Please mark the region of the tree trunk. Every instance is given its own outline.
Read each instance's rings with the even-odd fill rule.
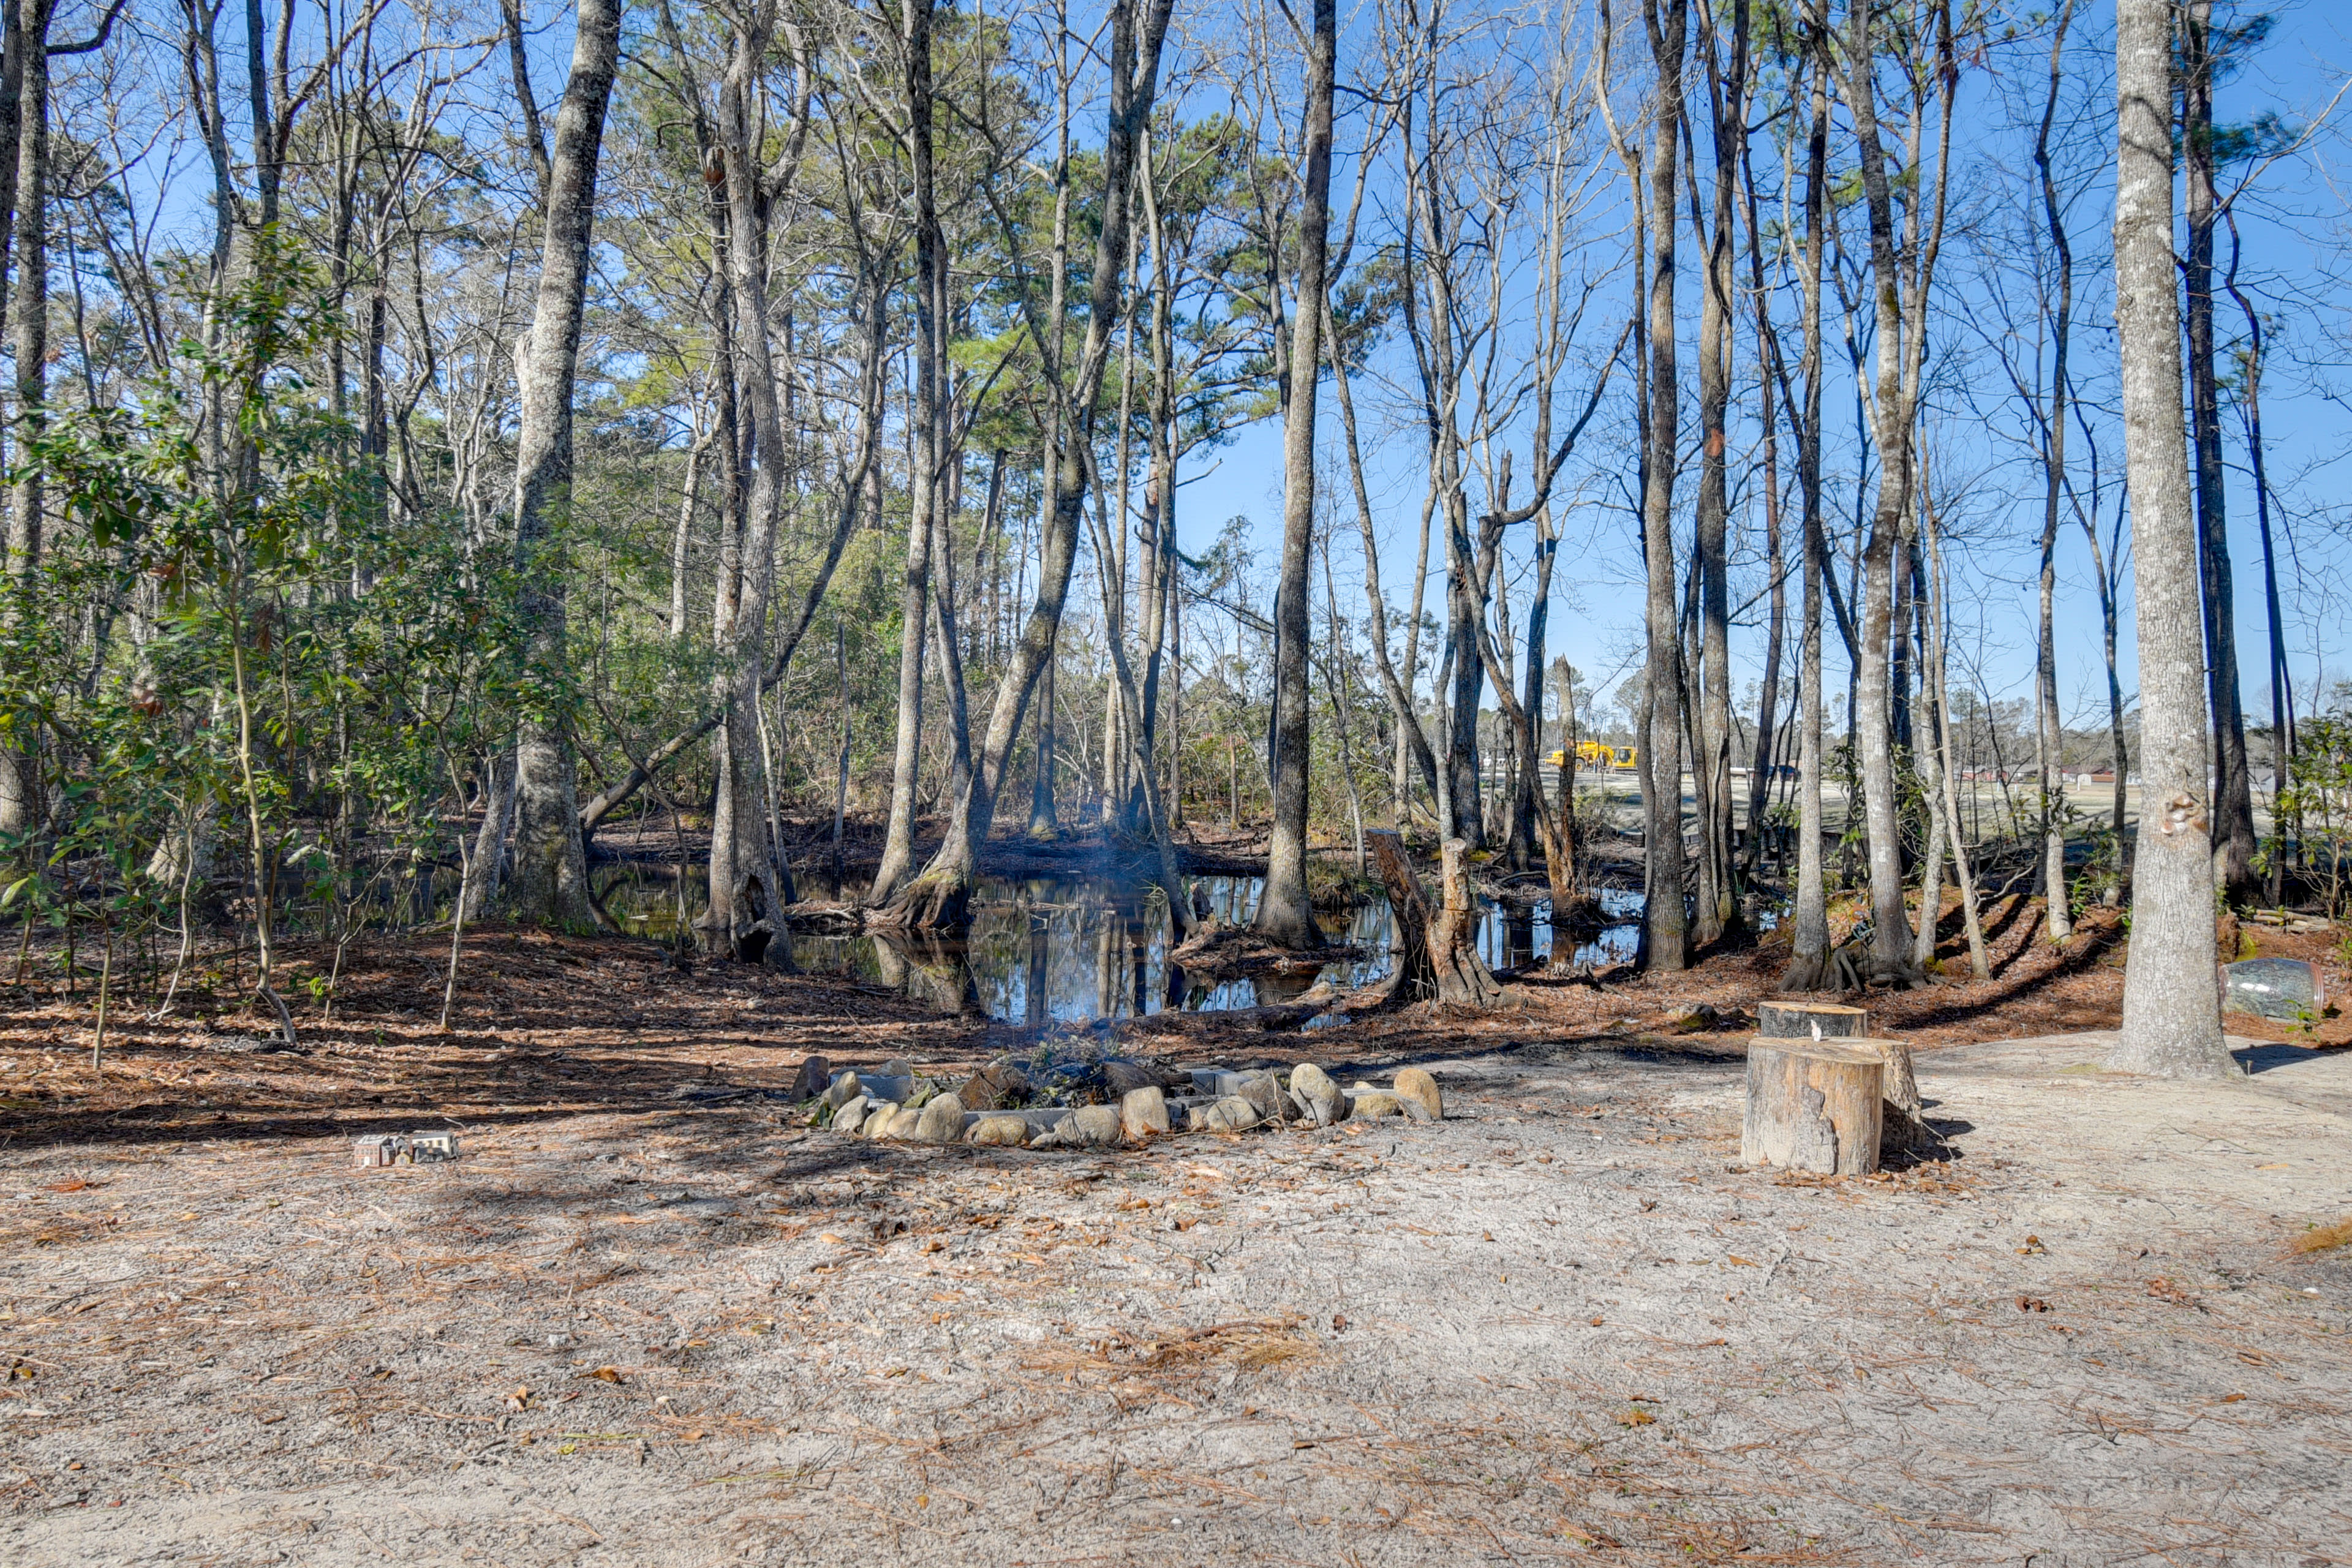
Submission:
[[[1981,982],[1990,975],[1975,877],[1969,859],[1957,785],[1957,761],[1951,738],[1945,609],[1947,600],[1935,500],[1923,466],[1921,521],[1930,568],[1926,605],[1929,635],[1922,675],[1933,682],[1933,741],[1940,779],[1948,842],[1961,898],[1965,930],[1973,977]]]
[[[560,569],[561,538],[572,505],[572,398],[581,334],[602,132],[617,63],[620,7],[616,0],[581,0],[573,56],[555,132],[541,269],[527,363],[521,377],[521,415],[517,444],[517,563],[524,584],[519,608],[533,684],[558,692],[569,679],[564,574]],[[518,813],[512,901],[521,920],[578,927],[592,920],[581,825],[575,799],[574,761],[568,705],[560,696],[541,696],[524,714],[518,750]]]
[[[2171,5],[2168,0],[2117,0],[2118,147],[2115,250],[2127,479],[2130,489],[2142,717],[2142,799],[2121,1029],[2109,1064],[2123,1070],[2180,1077],[2236,1077],[2240,1071],[2223,1044],[2215,977],[2213,897],[2196,528],[2186,468],[2179,306],[2173,252]]]
[[[2182,258],[2195,494],[2213,744],[2216,876],[2224,895],[2232,905],[2247,905],[2260,896],[2252,865],[2256,848],[2235,626],[2233,576],[2227,531],[2226,489],[2213,326],[2214,234],[2217,212],[2215,131],[2212,115],[2212,0],[2185,0],[2179,10],[2187,250]]]
[[[1822,1174],[1866,1175],[1878,1169],[1883,1118],[1884,1059],[1877,1051],[1852,1044],[1757,1038],[1748,1046],[1741,1153],[1743,1163]]]
[[[1727,417],[1732,383],[1735,205],[1741,153],[1747,138],[1748,0],[1732,0],[1728,65],[1719,75],[1712,23],[1704,40],[1712,111],[1713,207],[1711,230],[1701,235],[1707,248],[1699,334],[1700,481],[1695,516],[1695,550],[1699,578],[1700,689],[1694,733],[1694,772],[1704,770],[1707,782],[1699,794],[1711,820],[1702,840],[1708,858],[1700,879],[1700,906],[1693,940],[1701,945],[1717,942],[1739,923],[1734,879],[1727,526],[1728,518]]]
[[[2034,150],[2045,221],[2057,267],[2057,296],[2052,331],[2052,360],[2049,412],[2043,422],[2044,511],[2041,554],[2036,699],[2042,819],[2042,874],[2050,938],[2063,942],[2073,931],[2065,874],[2066,819],[2062,726],[2059,714],[2054,633],[2055,550],[2065,478],[2066,430],[2071,393],[2069,363],[2073,300],[2073,257],[2053,173],[2050,142],[2063,80],[2063,52],[2075,0],[2064,0],[2053,26],[2048,89]]]
[[[1034,744],[1033,791],[1027,835],[1034,839],[1053,839],[1059,832],[1055,800],[1055,655],[1050,650],[1043,665]]]
[[[929,438],[918,434],[919,453],[910,464],[908,534],[899,592],[900,643],[892,784],[882,856],[867,900],[877,907],[888,902],[913,868],[918,777],[920,763],[931,544],[934,535],[929,518]],[[909,426],[920,432],[925,423],[910,412]]]
[[[1430,936],[1431,914],[1398,832],[1378,829],[1366,836],[1373,865],[1384,884],[1391,911],[1391,935],[1398,957],[1388,992],[1391,1000],[1402,1002],[1435,996],[1436,974],[1431,961]]]
[[[1689,0],[1644,0],[1643,10],[1659,84],[1650,164],[1652,266],[1649,290],[1650,381],[1643,440],[1643,531],[1647,592],[1647,715],[1641,741],[1643,773],[1645,896],[1641,944],[1644,963],[1653,969],[1677,973],[1689,960],[1681,799],[1680,737],[1682,725],[1673,522],[1678,420],[1675,306],[1675,195]]]
[[[1809,29],[1816,51],[1811,63],[1811,103],[1804,196],[1805,230],[1801,255],[1802,410],[1798,418],[1802,570],[1800,669],[1798,863],[1795,880],[1791,957],[1780,983],[1783,991],[1809,992],[1825,984],[1830,949],[1822,839],[1823,832],[1823,598],[1829,563],[1824,528],[1821,438],[1823,377],[1822,312],[1827,201],[1828,81],[1825,0],[1815,0]]]
[[[1779,428],[1774,395],[1776,380],[1785,381],[1779,334],[1773,323],[1764,267],[1752,159],[1743,137],[1739,161],[1748,240],[1749,264],[1759,349],[1757,373],[1761,437],[1762,501],[1765,518],[1765,557],[1769,598],[1763,673],[1759,683],[1758,720],[1751,758],[1744,862],[1747,875],[1752,879],[1760,864],[1780,718],[1779,704],[1785,637],[1786,601],[1779,460]]]
[[[1411,669],[1401,679],[1389,650],[1387,613],[1381,584],[1373,511],[1360,451],[1349,376],[1326,300],[1323,339],[1342,431],[1344,447],[1363,549],[1366,605],[1374,664],[1391,708],[1397,736],[1396,755],[1400,782],[1393,786],[1395,820],[1400,828],[1406,821],[1409,786],[1402,783],[1402,768],[1408,761],[1420,773],[1433,798],[1436,793],[1436,763],[1415,710],[1410,688]]]
[[[902,644],[899,724],[891,811],[881,865],[868,898],[878,904],[891,899],[911,862],[915,775],[921,742],[922,618],[927,590],[949,712],[951,811],[963,811],[971,785],[970,728],[955,618],[952,548],[944,476],[947,459],[943,386],[949,306],[946,248],[937,213],[933,123],[932,0],[905,0],[908,119],[915,203],[916,321],[914,326],[914,394],[910,409],[909,547],[901,598],[902,614],[916,616],[913,640]],[[959,928],[968,923],[969,877],[890,904],[889,919],[919,916],[918,923]]]
[[[475,921],[499,903],[505,884],[508,837],[513,822],[515,800],[515,754],[510,748],[488,758],[482,783],[483,818],[476,835],[464,904],[465,918]]]
[[[1275,683],[1273,769],[1274,798],[1267,874],[1253,926],[1266,940],[1299,949],[1323,945],[1307,894],[1306,859],[1310,771],[1309,615],[1308,577],[1315,524],[1315,442],[1326,301],[1337,18],[1335,0],[1314,0],[1313,31],[1307,65],[1295,296],[1284,397],[1284,537],[1276,618],[1279,633]]]
[[[2287,664],[2273,536],[2260,400],[2261,379],[2265,365],[2263,321],[2236,282],[2237,238],[2233,221],[2231,265],[2227,287],[2247,320],[2248,336],[2241,407],[2255,493],[2257,519],[2263,562],[2271,704],[2271,781],[2273,839],[2268,895],[2273,904],[2284,904],[2289,841],[2282,805],[2296,741],[2293,689]]]
[[[760,700],[778,527],[789,462],[769,332],[766,274],[769,204],[773,193],[762,190],[755,132],[760,72],[769,49],[771,12],[755,6],[750,22],[739,28],[719,100],[726,205],[727,276],[737,365],[749,406],[754,467],[750,477],[736,578],[714,619],[714,705],[725,715],[714,739],[719,775],[709,864],[709,919],[714,936],[723,930],[730,952],[738,962],[761,963],[776,937],[789,890],[779,872],[761,788]],[[796,121],[790,132],[795,141],[804,121]]]
[[[1907,973],[1913,936],[1906,910],[1897,784],[1895,768],[1892,648],[1895,568],[1912,481],[1913,422],[1903,377],[1906,329],[1916,331],[1921,323],[1905,321],[1890,185],[1876,114],[1874,68],[1876,59],[1868,0],[1849,0],[1848,100],[1854,124],[1868,220],[1875,302],[1876,395],[1874,412],[1879,465],[1875,500],[1864,553],[1864,577],[1853,717],[1864,795],[1872,928],[1872,979],[1885,982]]]
[[[1445,1005],[1486,1009],[1500,1000],[1502,991],[1475,950],[1478,911],[1467,872],[1467,845],[1460,839],[1446,840],[1442,848],[1441,908],[1433,914],[1397,834],[1377,830],[1365,836],[1391,901],[1399,952],[1398,966],[1388,992],[1392,1000],[1402,1002],[1427,997]]]
[[[14,144],[0,151],[12,160],[17,270],[14,302],[16,478],[10,489],[6,570],[11,619],[26,614],[44,549],[45,501],[42,464],[27,460],[24,444],[39,434],[45,420],[47,353],[47,210],[49,78],[45,47],[51,16],[51,0],[0,0],[11,11],[6,68],[16,95]],[[24,834],[42,816],[38,730],[14,731],[0,748],[0,834]]]

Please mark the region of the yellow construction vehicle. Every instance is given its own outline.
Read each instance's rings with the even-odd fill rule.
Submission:
[[[1603,770],[1630,771],[1637,767],[1638,749],[1632,746],[1613,747],[1606,743],[1591,741],[1579,742],[1577,752],[1580,768]],[[1546,761],[1554,767],[1563,767],[1566,763],[1564,749],[1552,752]]]

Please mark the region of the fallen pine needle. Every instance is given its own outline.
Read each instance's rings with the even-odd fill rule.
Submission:
[[[2291,1249],[2299,1254],[2312,1254],[2352,1244],[2352,1215],[2328,1226],[2314,1227],[2294,1238]]]

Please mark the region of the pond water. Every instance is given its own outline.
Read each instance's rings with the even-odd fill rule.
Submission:
[[[1325,978],[1344,989],[1382,979],[1393,967],[1391,911],[1385,897],[1317,915],[1327,940],[1344,951],[1315,973],[1226,979],[1192,974],[1169,962],[1170,923],[1164,895],[1151,884],[1104,878],[985,879],[975,892],[970,933],[957,941],[914,932],[836,935],[795,931],[788,938],[792,961],[802,970],[845,975],[892,987],[948,1012],[974,1013],[1030,1027],[1155,1013],[1164,1009],[1229,1010],[1291,1001]],[[704,891],[698,868],[688,868],[681,912],[676,873],[665,867],[635,864],[604,888],[604,906],[631,931],[669,941],[701,913]],[[1554,946],[1549,900],[1528,905],[1486,903],[1477,938],[1480,953],[1492,967],[1545,961]],[[1598,896],[1611,924],[1572,950],[1570,962],[1601,963],[1629,960],[1635,949],[1642,894],[1604,889]],[[1213,913],[1230,925],[1253,918],[1263,878],[1212,876],[1192,879]],[[804,879],[803,897],[856,897],[863,889]]]

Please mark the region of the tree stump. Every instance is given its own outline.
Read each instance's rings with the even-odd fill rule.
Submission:
[[[1766,1001],[1757,1006],[1758,1034],[1764,1038],[1832,1039],[1877,1053],[1885,1064],[1885,1099],[1914,1121],[1922,1107],[1908,1043],[1872,1036],[1870,1016],[1866,1008],[1833,1004]]]
[[[1741,1154],[1745,1163],[1824,1174],[1867,1174],[1878,1169],[1883,1125],[1884,1062],[1878,1053],[1849,1044],[1755,1037],[1749,1043]]]
[[[1398,963],[1389,988],[1391,996],[1398,1001],[1421,999],[1435,995],[1436,986],[1428,942],[1431,914],[1410,860],[1396,831],[1378,830],[1366,833],[1366,842],[1389,899],[1399,952]]]
[[[1885,1068],[1882,1090],[1885,1101],[1906,1118],[1915,1119],[1923,1107],[1916,1083],[1912,1053],[1907,1042],[1888,1038],[1863,1037],[1842,1039],[1838,1043],[1877,1055]]]
[[[1833,1038],[1865,1037],[1870,1036],[1870,1016],[1866,1008],[1841,1005],[1789,1001],[1763,1001],[1757,1005],[1757,1033],[1765,1038]]]
[[[1444,844],[1441,876],[1442,907],[1433,915],[1397,834],[1382,830],[1366,835],[1390,900],[1401,952],[1390,994],[1398,1001],[1433,996],[1439,1003],[1478,1008],[1493,1007],[1501,998],[1503,990],[1476,952],[1475,942],[1478,912],[1466,863],[1467,844],[1456,838]]]
[[[1430,961],[1436,975],[1439,1002],[1479,1008],[1490,1008],[1501,1000],[1502,989],[1476,952],[1475,938],[1479,913],[1468,872],[1466,842],[1456,837],[1443,844],[1441,882],[1444,904],[1429,929]]]

